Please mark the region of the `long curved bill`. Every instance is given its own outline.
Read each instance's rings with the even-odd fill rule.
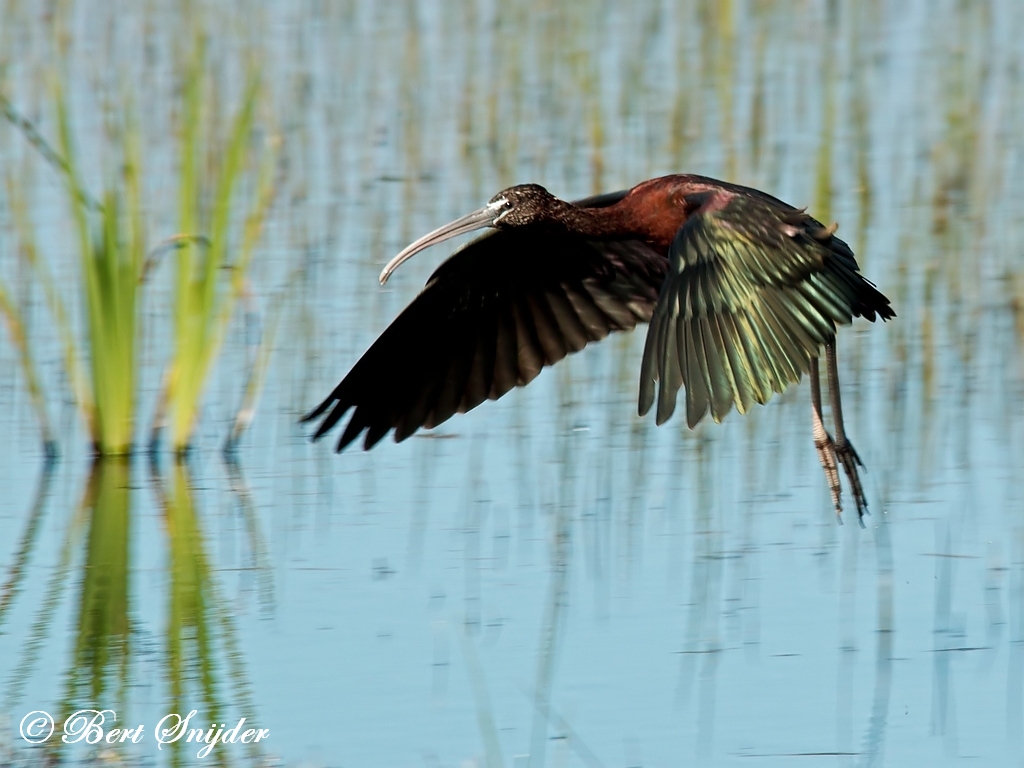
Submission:
[[[379,281],[381,285],[385,284],[395,270],[403,263],[419,252],[429,247],[466,233],[485,227],[493,226],[501,208],[505,206],[505,201],[501,200],[490,204],[451,222],[421,237],[407,247],[389,261],[380,274]]]

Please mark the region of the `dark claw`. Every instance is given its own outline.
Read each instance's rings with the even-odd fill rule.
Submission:
[[[868,505],[859,476],[857,466],[863,466],[862,462],[854,448],[849,442],[845,443],[834,447],[835,452],[837,457],[842,464],[850,484],[857,508],[859,519],[868,513]]]
[[[845,450],[849,453],[856,465],[856,466],[863,467],[864,465],[858,454],[852,445],[848,441],[845,446]]]

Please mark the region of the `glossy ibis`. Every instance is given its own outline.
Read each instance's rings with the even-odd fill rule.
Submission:
[[[388,263],[379,277],[382,285],[397,267],[424,248],[483,227],[495,229],[459,249],[433,273],[423,290],[371,346],[329,396],[303,420],[323,418],[313,439],[320,438],[354,409],[336,447],[339,452],[365,431],[364,448],[369,449],[393,429],[396,442],[532,381],[543,368],[611,333],[650,323],[640,369],[639,412],[643,416],[657,400],[656,420],[659,425],[672,416],[679,387],[685,387],[687,423],[692,429],[707,413],[720,422],[734,405],[741,414],[810,374],[813,438],[837,514],[842,512],[837,457],[849,480],[859,515],[867,509],[858,473],[859,458],[847,438],[843,424],[835,346],[836,326],[859,316],[872,321],[894,317],[889,300],[864,278],[848,245],[810,215],[760,191],[695,175],[674,175],[643,182],[631,189],[568,203],[533,183],[505,189],[483,207],[418,239]],[[827,434],[822,416],[818,358],[824,347],[836,439]]]

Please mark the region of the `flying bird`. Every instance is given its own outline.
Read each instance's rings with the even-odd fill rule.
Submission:
[[[428,247],[481,228],[493,229],[454,252],[431,276],[420,293],[369,348],[327,398],[302,420],[321,419],[313,439],[321,438],[352,410],[336,447],[339,452],[363,434],[367,450],[393,430],[396,443],[533,380],[543,368],[611,334],[649,323],[640,369],[638,413],[643,417],[654,405],[659,426],[674,413],[679,388],[684,388],[687,425],[692,428],[709,413],[719,423],[734,406],[742,414],[809,375],[812,407],[812,436],[837,515],[843,510],[837,461],[846,474],[860,516],[868,507],[857,468],[862,463],[846,435],[843,422],[835,344],[836,328],[857,318],[894,318],[889,300],[861,275],[851,248],[811,215],[759,190],[695,175],[671,175],[643,182],[630,189],[571,202],[562,201],[535,183],[513,186],[495,195],[485,206],[423,236],[391,259],[379,276],[382,285],[403,262]],[[835,438],[826,431],[822,411],[818,360],[824,350]]]

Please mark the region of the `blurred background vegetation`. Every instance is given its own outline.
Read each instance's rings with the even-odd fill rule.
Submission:
[[[1019,53],[1009,33],[1017,18],[1005,3],[950,0],[935,14],[870,2],[756,0],[641,6],[628,13],[600,3],[390,6],[372,11],[350,2],[289,12],[269,4],[244,14],[229,4],[151,3],[127,15],[70,1],[38,5],[10,0],[4,10],[0,91],[7,120],[0,132],[6,191],[0,304],[10,329],[7,353],[38,414],[44,441],[54,444],[51,405],[62,396],[78,403],[86,433],[98,453],[121,454],[168,426],[170,447],[186,451],[201,417],[203,396],[228,333],[266,310],[267,298],[316,252],[328,271],[364,264],[367,272],[422,228],[512,183],[537,179],[568,198],[625,186],[654,175],[687,169],[765,188],[811,208],[819,219],[838,219],[868,272],[881,282],[906,281],[901,299],[922,306],[905,332],[918,335],[926,392],[933,386],[932,346],[948,341],[970,355],[982,303],[1008,306],[1019,334],[1024,328],[1019,232]],[[331,287],[348,293],[355,314],[389,312],[353,271]],[[285,254],[252,266],[266,225],[278,233],[262,250]],[[919,48],[888,50],[904,24]],[[235,317],[240,297],[255,311]],[[375,44],[358,45],[370,24]],[[50,350],[62,353],[55,372]],[[275,36],[283,22],[293,33]]]

